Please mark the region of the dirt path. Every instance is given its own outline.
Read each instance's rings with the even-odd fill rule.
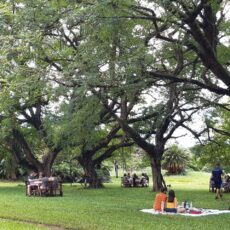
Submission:
[[[23,223],[37,225],[35,226],[41,227],[45,227],[51,230],[80,230],[77,228],[64,228],[57,225],[45,224],[41,224],[41,223],[36,221],[22,220],[14,218],[10,218],[0,217],[0,219],[8,221]]]

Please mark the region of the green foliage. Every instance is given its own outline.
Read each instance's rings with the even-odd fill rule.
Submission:
[[[190,154],[183,149],[180,149],[177,145],[173,145],[166,150],[163,156],[162,164],[162,168],[167,170],[169,174],[180,174],[184,172],[186,168],[191,157],[190,158]]]
[[[200,160],[202,164],[210,169],[211,168],[215,166],[216,162],[220,162],[221,166],[226,170],[224,171],[229,171],[230,169],[229,165],[230,165],[229,151],[230,151],[229,143],[226,143],[224,139],[222,138],[218,138],[214,140],[217,142],[212,143],[212,142],[207,144],[202,148],[202,152],[200,154]]]
[[[189,161],[187,165],[188,168],[194,171],[200,171],[202,169],[202,165],[199,158],[197,158],[193,156],[192,157]]]
[[[108,162],[110,166],[112,161],[112,167],[115,162],[118,164],[119,170],[121,170],[121,169],[126,172],[132,171],[138,171],[150,166],[149,158],[147,156],[141,149],[133,146],[131,147],[121,148],[115,151],[110,159],[109,159],[104,162]]]
[[[229,136],[230,124],[230,120],[229,111],[224,109],[215,109],[206,121],[209,126],[212,127],[216,128],[218,132],[214,132],[211,141],[207,141],[204,146],[196,146],[197,154],[200,158],[201,163],[205,166],[205,165],[209,167],[210,168],[214,166],[215,166],[216,162],[219,162],[226,171],[230,170],[229,164],[230,166],[230,153],[229,155],[230,147],[229,143],[230,139]],[[218,131],[219,129],[220,131],[219,133]]]
[[[103,166],[99,169],[96,169],[97,176],[101,182],[102,181],[103,183],[107,182],[111,182],[110,171],[111,168],[107,166]]]
[[[90,148],[93,144],[100,140],[101,136],[105,135],[107,132],[106,128],[103,128],[100,124],[99,119],[100,121],[99,113],[101,109],[99,102],[97,97],[93,96],[87,96],[81,95],[77,104],[76,105],[74,101],[69,104],[64,106],[62,111],[65,115],[63,117],[61,132],[64,133],[65,139],[65,143],[63,143],[64,146],[68,146],[68,144],[78,146],[78,147],[82,146],[86,149]],[[83,101],[81,97],[85,97]],[[79,133],[79,135],[76,134]]]
[[[70,161],[67,160],[59,162],[57,160],[52,169],[52,170],[57,176],[61,178],[62,182],[72,183],[72,182],[76,181],[76,179],[81,177],[82,174],[83,176],[83,170],[79,166],[76,161]]]
[[[15,160],[8,150],[2,146],[0,146],[0,178],[7,179],[16,179],[16,174],[18,170],[17,169],[18,167],[15,161]]]
[[[218,60],[220,60],[220,63],[224,64],[228,62],[230,54],[230,50],[227,46],[223,45],[220,45],[218,48],[217,55],[218,53]]]

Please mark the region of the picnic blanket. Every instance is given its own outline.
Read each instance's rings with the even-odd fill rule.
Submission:
[[[230,210],[221,210],[207,209],[203,209],[199,208],[198,210],[202,211],[201,212],[200,214],[182,213],[172,213],[160,212],[156,211],[153,209],[145,209],[139,210],[142,212],[151,214],[156,215],[180,215],[185,216],[198,217],[212,215],[216,215],[228,213],[230,214]]]

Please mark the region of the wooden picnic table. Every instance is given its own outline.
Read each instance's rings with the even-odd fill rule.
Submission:
[[[31,180],[26,181],[26,195],[29,196],[33,195],[36,196],[44,196],[42,195],[49,196],[57,196],[55,195],[63,196],[62,185],[62,183],[55,178],[53,177],[49,177],[51,178],[43,178]]]

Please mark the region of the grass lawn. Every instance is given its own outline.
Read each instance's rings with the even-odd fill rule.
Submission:
[[[219,229],[225,230],[229,229],[230,223],[230,214],[223,214],[215,216],[199,217],[200,218],[179,216],[156,216],[138,211],[144,208],[151,208],[155,194],[151,191],[151,187],[147,188],[120,188],[120,179],[113,178],[113,183],[106,184],[106,189],[90,190],[82,189],[80,185],[74,186],[68,185],[64,186],[64,197],[25,197],[25,189],[23,184],[0,182],[0,218],[5,219],[0,222],[0,229],[50,229],[44,227],[35,225],[29,226],[24,223],[17,223],[10,221],[4,221],[7,219],[35,222],[43,224],[54,225],[58,225],[63,228],[67,228],[84,230],[89,229],[93,230],[122,229],[128,230],[141,229],[145,230],[152,229],[166,230],[171,229],[175,230],[180,229],[206,229],[210,230]],[[177,198],[180,202],[185,200],[189,200],[193,202],[193,206],[197,207],[219,209],[228,209],[230,205],[230,194],[224,194],[223,200],[214,200],[214,194],[208,191],[208,183],[210,174],[193,172],[185,176],[177,176],[165,177],[167,184],[171,184],[176,193]]]

